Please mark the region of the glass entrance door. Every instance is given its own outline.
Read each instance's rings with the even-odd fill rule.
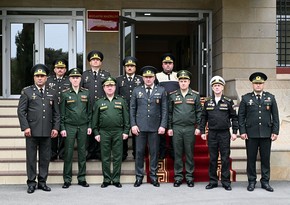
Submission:
[[[83,34],[84,30],[82,21],[62,19],[63,20],[45,19],[15,19],[7,21],[7,33],[8,39],[5,46],[7,47],[7,55],[5,56],[7,68],[4,72],[3,83],[3,97],[15,98],[19,97],[22,88],[33,84],[33,77],[31,73],[31,68],[36,64],[41,63],[47,65],[50,70],[53,71],[53,61],[57,59],[62,58],[67,60],[70,68],[78,66],[79,68],[83,69],[83,55],[84,45]]]
[[[15,21],[13,22],[9,22],[10,38],[9,55],[8,66],[11,69],[7,69],[7,75],[11,78],[5,78],[11,81],[5,85],[10,85],[6,89],[6,93],[9,93],[11,95],[19,95],[23,87],[33,84],[33,79],[31,75],[31,68],[35,63],[39,62],[39,58],[38,51],[39,49],[36,42],[40,40],[38,39],[39,29],[39,21],[28,21],[19,23]]]

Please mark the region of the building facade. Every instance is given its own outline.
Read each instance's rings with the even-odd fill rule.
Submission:
[[[138,69],[145,65],[152,65],[161,70],[161,55],[166,52],[171,52],[176,56],[175,70],[186,69],[193,73],[193,77],[191,87],[200,92],[201,96],[207,96],[211,94],[209,83],[210,78],[215,75],[221,75],[226,81],[225,94],[239,101],[242,94],[251,91],[251,85],[247,77],[253,72],[258,71],[266,73],[269,78],[266,85],[266,89],[275,94],[279,105],[281,124],[281,135],[287,137],[287,131],[290,127],[288,103],[290,99],[290,92],[288,54],[289,42],[287,33],[289,1],[285,0],[245,0],[241,1],[233,0],[132,0],[72,0],[68,1],[60,0],[47,1],[43,0],[17,0],[13,1],[1,0],[0,7],[0,99],[19,98],[21,88],[33,82],[29,69],[36,63],[43,63],[52,68],[52,62],[57,58],[67,58],[69,63],[69,68],[79,67],[84,70],[88,68],[86,57],[87,53],[93,49],[100,50],[104,55],[103,68],[109,71],[114,77],[124,73],[121,64],[125,56],[132,55],[138,58]],[[273,146],[277,152],[273,155],[275,169],[273,178],[280,179],[289,178],[290,168],[286,165],[290,160],[289,148],[288,138],[283,138]],[[289,160],[278,164],[280,158]]]

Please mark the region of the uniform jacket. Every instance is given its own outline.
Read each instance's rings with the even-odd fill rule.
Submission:
[[[97,98],[105,96],[105,94],[102,85],[102,81],[111,75],[110,74],[108,71],[100,69],[98,72],[96,79],[95,79],[93,71],[91,69],[86,71],[82,74],[81,88],[82,87],[86,88],[89,90],[90,98],[90,102],[92,106],[93,106]]]
[[[116,93],[121,96],[124,97],[129,107],[130,103],[130,101],[132,94],[133,90],[135,87],[140,85],[143,84],[143,80],[141,76],[137,75],[134,75],[134,77],[131,82],[128,80],[127,75],[123,75],[116,78],[117,84],[116,89]]]
[[[129,113],[127,105],[127,103],[123,97],[119,96],[114,96],[114,97],[111,102],[107,97],[103,97],[97,100],[94,106],[93,111],[93,120],[92,120],[94,136],[99,135],[99,129],[108,131],[117,130],[122,130],[124,134],[129,134],[130,126],[129,117]]]
[[[240,103],[238,115],[239,127],[240,134],[246,133],[249,138],[270,138],[272,133],[279,135],[279,117],[277,104],[274,96],[268,92],[263,92],[261,99],[261,104],[260,106],[254,92],[243,95]]]
[[[186,126],[197,126],[195,127],[199,129],[199,127],[201,116],[202,109],[198,92],[194,91],[190,88],[189,88],[188,92],[184,98],[182,95],[180,89],[177,90],[171,93],[169,97],[169,119],[168,128],[171,129],[173,128],[173,125]]]
[[[26,87],[21,91],[21,95],[19,100],[18,109],[17,111],[21,129],[23,131],[28,128],[32,129],[31,130],[32,137],[51,137],[51,129],[59,130],[60,122],[60,117],[58,101],[57,96],[55,91],[48,87],[45,87],[44,96],[42,99],[39,91],[35,85],[30,86]]]
[[[78,126],[79,125],[83,125],[87,124],[89,129],[90,127],[91,129],[91,123],[92,111],[89,98],[89,92],[88,90],[84,88],[80,88],[77,94],[73,89],[74,88],[69,88],[65,90],[64,90],[61,95],[60,107],[61,117],[61,130],[66,130],[66,124]]]
[[[208,123],[208,128],[214,130],[223,130],[228,129],[232,126],[233,133],[237,135],[238,125],[238,118],[235,110],[233,101],[229,98],[223,95],[222,95],[220,100],[219,100],[218,104],[216,104],[214,96],[207,98],[204,104],[201,119],[201,126],[200,124],[201,133],[204,134],[205,132],[206,123]]]
[[[144,85],[136,87],[133,91],[132,97],[130,103],[130,116],[131,126],[138,125],[140,132],[157,132],[159,127],[167,128],[168,114],[168,110],[167,97],[165,89],[161,86],[155,85],[151,93],[150,97],[148,97]]]
[[[55,74],[48,76],[47,83],[46,81],[46,86],[47,86],[55,90],[56,90],[59,101],[60,101],[60,96],[62,91],[70,87],[70,83],[69,78],[68,76],[63,76],[60,82],[58,82],[58,80]]]

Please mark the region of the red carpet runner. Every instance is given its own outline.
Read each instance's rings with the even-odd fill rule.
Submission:
[[[194,181],[197,182],[207,182],[209,181],[208,170],[209,162],[209,158],[207,142],[203,140],[202,140],[200,136],[196,136],[196,139],[194,153],[195,168],[194,175]],[[163,160],[159,160],[158,167],[158,178],[159,182],[174,182],[174,162],[172,158],[168,155]],[[149,157],[147,157],[146,160],[146,164],[147,182],[150,182],[149,163]],[[236,173],[235,171],[231,169],[231,181],[236,181]],[[220,173],[221,163],[219,160],[218,167],[218,175],[220,179]],[[169,142],[170,137],[167,137],[167,142]],[[166,144],[169,146],[169,143]]]

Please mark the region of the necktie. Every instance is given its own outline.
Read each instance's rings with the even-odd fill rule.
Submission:
[[[61,82],[61,78],[58,78],[57,81],[59,84]]]
[[[97,77],[97,72],[95,71],[93,71],[94,75],[94,79],[98,78]]]
[[[261,104],[261,95],[259,94],[257,94],[257,99],[259,104]]]
[[[44,92],[43,94],[43,88],[40,88],[40,94],[42,98],[43,96]]]
[[[166,74],[168,75],[168,80],[170,80],[170,73]]]
[[[148,87],[146,88],[147,92],[146,92],[148,97],[150,97],[150,91],[151,87]]]
[[[132,76],[128,77],[130,83],[132,81],[132,77],[130,77]]]

